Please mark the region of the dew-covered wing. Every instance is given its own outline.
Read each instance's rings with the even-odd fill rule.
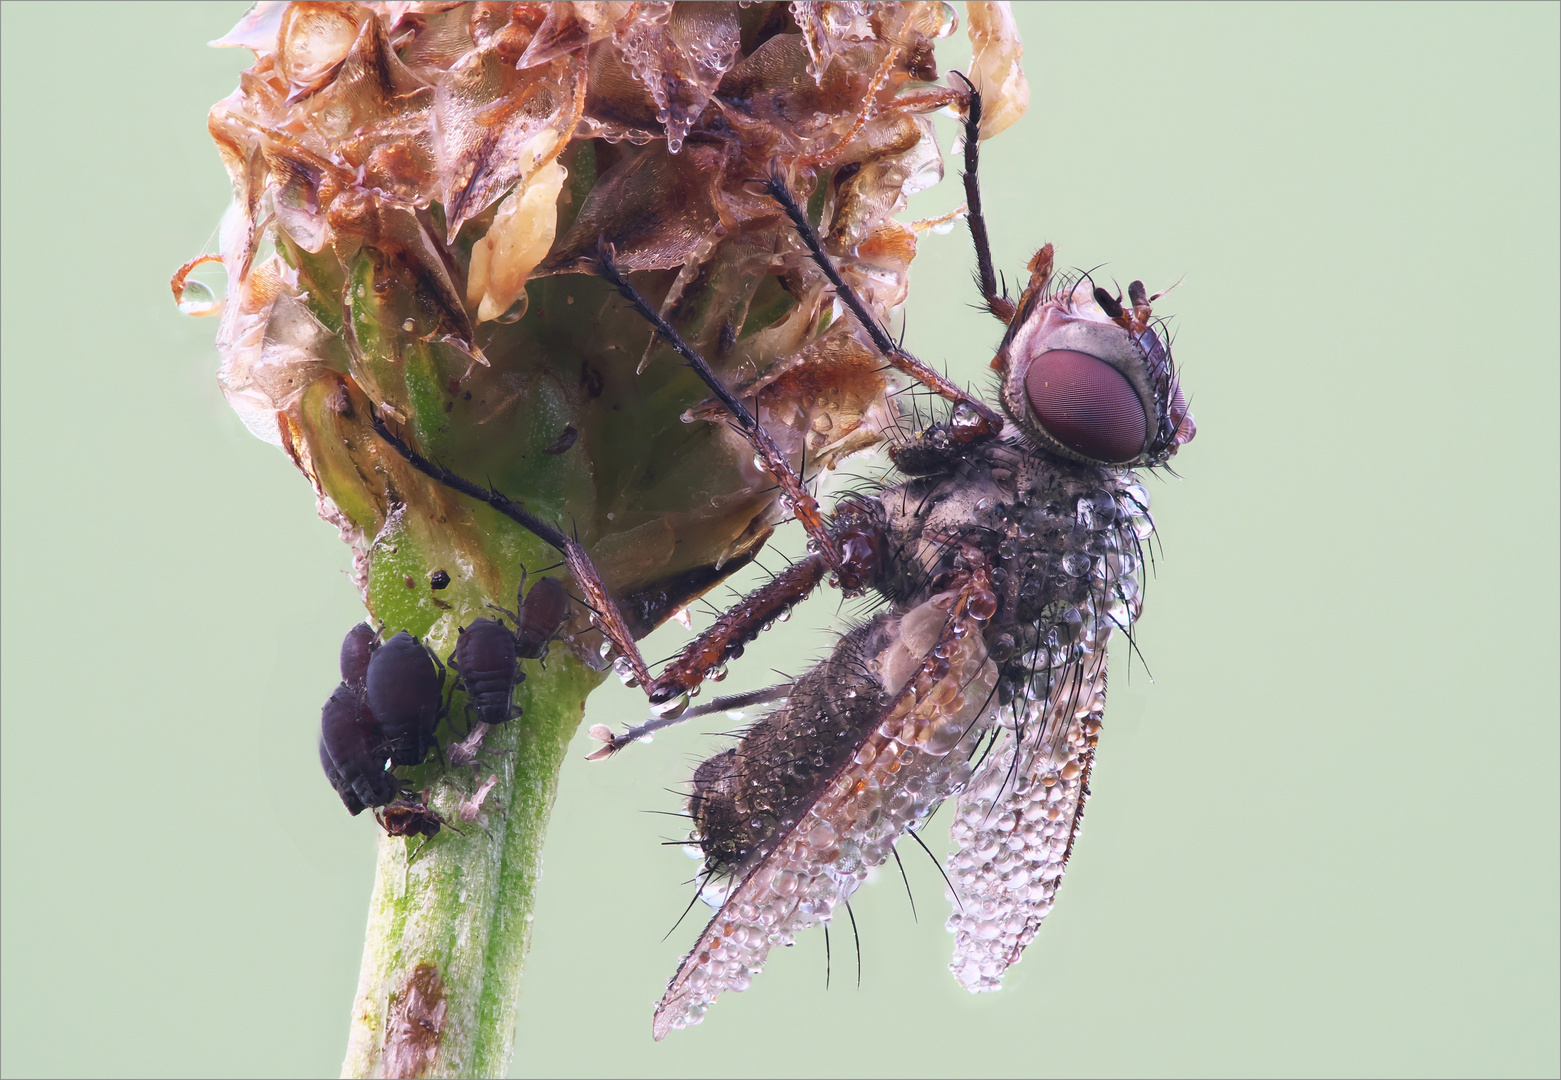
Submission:
[[[959,797],[952,834],[956,849],[948,860],[948,874],[958,899],[946,926],[956,936],[950,970],[971,993],[999,989],[1002,976],[1033,939],[1052,905],[1079,830],[1104,707],[1107,657],[1104,636],[1095,650],[1057,673],[1046,695],[1035,698],[1000,745],[983,760]]]
[[[924,819],[969,778],[971,752],[988,727],[997,672],[986,651],[981,626],[995,604],[985,573],[978,570],[960,590],[939,595],[897,619],[885,615],[889,643],[868,661],[886,687],[904,686],[874,723],[867,724],[851,756],[797,808],[792,820],[746,869],[679,968],[655,1012],[652,1031],[658,1041],[671,1030],[695,1024],[721,992],[746,990],[772,947],[791,943],[799,931],[830,920],[835,905],[850,897],[871,868],[884,862],[902,831]]]

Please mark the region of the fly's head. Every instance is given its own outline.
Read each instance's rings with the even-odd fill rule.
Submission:
[[[1002,372],[1002,403],[1010,418],[1035,447],[1071,461],[1116,468],[1153,467],[1164,463],[1196,433],[1162,325],[1153,320],[1149,297],[1140,281],[1131,282],[1127,304],[1084,277],[1058,288],[1048,290],[1052,249],[1047,245],[1031,264],[1032,276],[994,365]]]

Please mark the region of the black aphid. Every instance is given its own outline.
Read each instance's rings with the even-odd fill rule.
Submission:
[[[370,659],[377,646],[377,633],[367,625],[360,622],[345,635],[340,656],[342,680],[322,709],[319,754],[323,771],[352,816],[366,808],[387,805],[400,794],[400,783],[387,770],[384,737],[368,705],[364,685]]]
[[[342,684],[334,691],[322,711],[319,752],[322,768],[351,815],[357,815],[367,807],[384,806],[400,793],[399,781],[385,769],[385,758],[380,747],[382,740],[363,704],[363,691]]]
[[[403,630],[376,649],[368,662],[365,682],[368,706],[383,735],[385,755],[393,766],[421,765],[436,744],[436,728],[443,714],[444,668],[435,655],[418,638]]]
[[[518,661],[543,657],[547,646],[568,616],[568,599],[562,585],[554,578],[541,578],[528,593],[517,593],[518,612],[507,612],[517,624],[513,632],[500,621],[483,618],[462,629],[451,662],[478,718],[483,724],[496,725],[521,715],[512,702],[515,687],[526,679]]]
[[[481,723],[495,726],[521,714],[512,701],[514,689],[525,677],[519,667],[515,635],[500,622],[481,617],[462,629],[450,663],[468,697],[468,707],[476,712]]]
[[[546,655],[547,647],[569,616],[569,598],[563,586],[556,578],[541,578],[531,588],[519,610],[516,637],[517,654],[524,659],[541,659]]]
[[[348,685],[364,686],[371,655],[379,647],[378,634],[369,624],[359,622],[344,637],[340,655],[340,669],[343,682]]]

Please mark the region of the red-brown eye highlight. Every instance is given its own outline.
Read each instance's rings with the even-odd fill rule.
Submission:
[[[1025,376],[1026,396],[1038,422],[1053,439],[1069,449],[1099,462],[1125,462],[1137,458],[1143,450],[1148,430],[1144,408],[1128,380],[1113,367],[1094,357],[1075,351],[1059,350],[1044,353],[1035,359]]]

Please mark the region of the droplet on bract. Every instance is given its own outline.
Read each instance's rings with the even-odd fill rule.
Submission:
[[[201,266],[212,263],[221,266],[221,257],[214,254],[205,254],[192,259],[177,270],[170,283],[179,309],[182,314],[197,317],[206,317],[220,314],[222,305],[213,288],[202,281],[190,279],[190,275]]]
[[[941,38],[949,36],[957,29],[958,23],[957,10],[950,4],[945,2],[940,4],[940,19],[938,28],[935,36]]]
[[[178,299],[178,308],[182,314],[195,317],[204,317],[217,314],[220,310],[220,305],[211,289],[203,283],[196,281],[190,281],[185,283]]]

